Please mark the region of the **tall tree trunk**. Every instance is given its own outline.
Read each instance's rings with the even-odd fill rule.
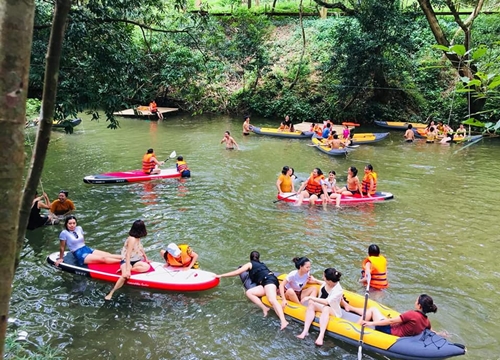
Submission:
[[[14,265],[16,256],[16,240],[18,236],[19,211],[25,158],[24,153],[24,136],[26,103],[30,60],[30,55],[33,33],[34,12],[35,8],[33,0],[2,0],[0,4],[0,142],[0,219],[0,279],[0,358],[3,358],[9,306],[15,269]]]
[[[55,4],[55,8],[46,61],[42,103],[41,113],[39,127],[35,143],[27,178],[25,183],[20,212],[19,223],[19,231],[17,239],[16,266],[18,265],[20,251],[23,247],[25,231],[28,222],[31,202],[34,197],[37,186],[40,180],[49,143],[55,106],[58,80],[60,62],[63,42],[67,19],[71,6],[71,0],[57,0]]]

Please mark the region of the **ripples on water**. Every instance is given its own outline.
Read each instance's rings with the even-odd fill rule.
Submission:
[[[333,266],[343,273],[342,286],[363,293],[358,281],[361,262],[370,243],[378,243],[389,260],[390,289],[371,296],[400,311],[410,310],[417,295],[424,292],[433,296],[440,312],[430,315],[434,328],[452,333],[452,341],[466,343],[470,352],[465,358],[495,359],[498,351],[499,272],[496,267],[498,189],[500,185],[497,141],[488,140],[453,154],[460,147],[401,143],[401,133],[394,132],[384,144],[360,147],[346,159],[329,157],[306,145],[307,141],[240,136],[241,123],[227,118],[185,118],[179,116],[159,124],[136,120],[123,120],[121,130],[106,130],[104,124],[85,121],[72,136],[54,132],[43,176],[44,189],[53,199],[61,188],[68,190],[77,207],[77,217],[86,234],[86,243],[101,249],[119,253],[133,220],[145,219],[149,234],[143,242],[150,259],[160,261],[159,250],[170,242],[188,242],[199,253],[202,268],[219,273],[229,271],[248,261],[250,251],[257,249],[270,268],[279,272],[292,271],[292,257],[305,255],[312,259],[314,275],[320,279],[323,268]],[[10,315],[18,319],[14,326],[29,331],[28,343],[31,347],[47,344],[60,347],[67,358],[228,359],[298,359],[356,359],[356,348],[329,338],[321,349],[314,345],[315,331],[303,342],[295,338],[302,326],[294,322],[282,333],[273,311],[265,320],[257,308],[245,298],[238,278],[222,279],[220,286],[212,291],[196,294],[155,293],[127,288],[119,291],[114,302],[105,303],[103,298],[111,285],[59,272],[45,264],[45,255],[58,250],[59,225],[28,233],[21,265],[17,273]],[[395,199],[386,203],[344,207],[339,209],[305,206],[298,208],[282,202],[275,203],[275,181],[283,165],[293,166],[300,178],[305,179],[313,167],[319,166],[325,173],[334,168],[340,180],[345,181],[347,167],[353,165],[361,170],[370,161],[379,174],[379,190],[395,193]],[[182,181],[172,180],[116,186],[90,186],[82,184],[83,175],[139,167],[142,154],[150,147],[154,147],[159,158],[167,158],[173,149],[186,158],[194,177]],[[241,147],[241,151],[225,151],[219,143],[224,131],[230,129]]]

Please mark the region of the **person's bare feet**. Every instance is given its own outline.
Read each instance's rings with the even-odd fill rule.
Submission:
[[[267,309],[263,310],[264,317],[267,317],[268,313],[270,309],[266,308]]]
[[[306,333],[302,333],[298,335],[295,336],[300,339],[304,339],[308,334]]]
[[[286,321],[282,323],[281,326],[280,330],[284,330],[289,324],[289,323],[290,322]]]
[[[319,339],[315,341],[315,344],[318,346],[322,346],[323,344],[323,340],[319,340]]]
[[[112,299],[112,295],[114,294],[110,293],[109,294],[105,296],[105,300],[108,301]]]

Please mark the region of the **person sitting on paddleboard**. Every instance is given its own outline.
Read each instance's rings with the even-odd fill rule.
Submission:
[[[409,123],[406,131],[404,135],[406,142],[413,142],[415,138],[415,134],[412,128],[413,128],[413,125]]]
[[[323,200],[325,205],[327,201],[333,201],[335,198],[336,202],[336,207],[340,207],[340,203],[341,195],[336,192],[340,189],[336,186],[336,172],[333,170],[331,170],[328,175],[328,178],[326,179],[321,180],[322,184],[325,185],[326,189],[326,195]]]
[[[178,156],[177,159],[176,166],[177,170],[181,175],[182,178],[189,178],[190,176],[190,171],[186,162],[184,161],[183,156]]]
[[[61,190],[58,195],[58,199],[55,200],[51,203],[50,210],[51,213],[57,216],[65,216],[70,214],[75,210],[75,206],[73,202],[69,199],[68,198],[69,193],[67,191]]]
[[[265,295],[281,321],[281,331],[289,324],[285,318],[283,309],[277,300],[277,290],[279,285],[279,281],[272,271],[270,271],[264,263],[260,262],[260,253],[257,251],[252,251],[250,255],[250,261],[242,266],[238,269],[221,275],[216,275],[217,278],[236,276],[248,271],[250,280],[257,285],[245,291],[246,296],[263,311],[265,318],[270,310],[263,304],[261,298]]]
[[[311,266],[310,260],[306,257],[296,257],[292,259],[297,270],[291,271],[281,283],[279,287],[282,298],[282,307],[285,308],[288,300],[292,301],[298,304],[300,303],[304,304],[304,298],[308,296],[317,296],[317,288],[313,286],[304,288],[306,284],[321,284],[321,282],[316,279],[310,274]]]
[[[387,261],[385,257],[380,254],[380,248],[375,244],[371,244],[368,249],[368,256],[363,260],[362,265],[361,277],[359,281],[366,286],[367,282],[370,282],[370,287],[377,289],[384,289],[389,286],[387,278]]]
[[[66,244],[76,259],[78,265],[81,266],[85,264],[98,263],[102,263],[111,264],[120,262],[121,258],[120,255],[93,249],[85,245],[83,230],[81,226],[77,226],[77,220],[75,216],[68,216],[65,221],[65,230],[62,231],[59,236],[60,242],[60,253],[59,258],[54,265],[59,266],[63,261]]]
[[[163,120],[163,114],[158,110],[156,102],[153,99],[152,101],[149,105],[149,111],[153,114],[157,115],[157,116],[159,120]]]
[[[294,190],[294,186],[292,177],[293,173],[293,169],[288,166],[284,166],[279,177],[278,178],[276,184],[279,194],[283,196],[283,193],[295,192]]]
[[[431,312],[436,314],[437,310],[437,306],[433,302],[433,298],[425,294],[418,296],[415,302],[415,310],[408,311],[394,318],[390,318],[386,319],[382,314],[378,308],[374,307],[367,309],[366,312],[365,320],[361,319],[357,322],[365,326],[375,326],[375,330],[385,333],[400,337],[420,335],[425,329],[431,330],[431,324],[426,314]],[[363,312],[363,308],[355,308],[348,305],[345,308],[346,311],[351,311],[357,313],[362,316]]]
[[[353,166],[352,166],[348,168],[348,170],[347,183],[345,187],[342,188],[337,192],[343,195],[353,196],[354,195],[361,195],[361,197],[363,197],[362,190],[361,182],[360,182],[358,177],[357,176],[358,170]]]
[[[174,243],[170,243],[165,250],[161,250],[160,254],[166,262],[166,266],[178,267],[182,267],[184,271],[192,268],[196,269],[199,268],[198,258],[198,254],[193,251],[189,245],[183,244],[177,245]]]
[[[141,273],[148,272],[151,267],[140,239],[148,235],[144,222],[141,220],[135,220],[129,232],[129,235],[125,242],[120,255],[120,268],[121,276],[116,283],[113,289],[105,296],[105,300],[111,300],[112,297],[115,291],[122,287],[126,281],[130,278],[132,272]]]
[[[308,335],[309,329],[316,316],[316,312],[321,312],[319,320],[320,328],[320,332],[315,343],[316,345],[321,346],[323,345],[324,336],[331,316],[342,317],[341,303],[344,308],[347,304],[343,298],[343,290],[339,282],[342,274],[334,268],[328,268],[324,270],[322,285],[319,292],[320,296],[319,297],[311,296],[304,297],[304,301],[308,303],[304,323],[304,328],[301,334],[297,335],[297,338],[303,339]]]
[[[327,192],[325,185],[321,184],[321,180],[323,180],[324,176],[320,168],[315,168],[308,179],[302,183],[298,191],[299,196],[296,205],[301,205],[304,198],[308,197],[310,204],[314,204],[318,198],[324,199],[323,198]]]
[[[158,161],[156,157],[152,148],[151,148],[147,150],[147,153],[143,156],[142,165],[142,169],[144,173],[149,175],[161,173],[161,169],[158,167],[164,164],[164,162],[162,161]]]
[[[362,189],[362,194],[366,196],[371,197],[376,194],[377,184],[377,173],[373,171],[373,167],[371,164],[367,164],[364,168],[364,176],[361,183]]]

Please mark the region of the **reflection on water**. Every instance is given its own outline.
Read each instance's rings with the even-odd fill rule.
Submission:
[[[433,296],[440,312],[430,315],[434,328],[452,333],[452,341],[468,344],[469,353],[464,358],[493,359],[497,357],[498,341],[499,271],[495,270],[498,233],[496,226],[500,164],[495,160],[500,145],[489,139],[454,154],[460,145],[443,146],[421,143],[405,144],[399,132],[378,146],[362,146],[346,158],[332,158],[306,145],[307,141],[240,135],[241,123],[226,117],[196,118],[179,115],[159,123],[140,120],[122,120],[120,131],[106,130],[104,124],[84,121],[71,136],[54,132],[43,176],[46,193],[55,194],[61,187],[69,190],[77,208],[76,215],[85,232],[88,245],[111,252],[119,252],[133,221],[141,217],[149,229],[143,245],[151,259],[161,262],[159,250],[171,242],[188,242],[200,256],[202,268],[219,273],[228,271],[247,261],[250,251],[259,250],[268,267],[280,273],[293,270],[292,257],[305,255],[312,259],[313,272],[318,278],[325,267],[333,266],[343,273],[342,284],[345,288],[364,293],[358,281],[361,262],[370,243],[377,243],[389,260],[390,289],[371,296],[400,311],[412,308],[416,295],[425,292]],[[107,303],[102,299],[112,285],[60,272],[46,265],[45,255],[58,250],[58,237],[62,224],[28,232],[21,265],[17,272],[10,316],[17,318],[15,326],[28,331],[34,344],[57,346],[63,349],[68,359],[88,359],[148,358],[153,359],[261,358],[356,359],[356,348],[329,338],[321,348],[314,346],[314,333],[302,342],[295,338],[302,326],[294,323],[280,333],[277,317],[271,312],[268,318],[262,318],[260,310],[246,300],[238,278],[223,279],[219,288],[199,294],[154,293],[125,287],[113,302]],[[298,207],[276,200],[275,180],[284,164],[294,167],[299,178],[305,179],[314,167],[337,170],[339,182],[344,181],[350,164],[360,168],[370,162],[379,174],[379,190],[393,192],[395,199],[384,203],[341,207]],[[152,146],[159,158],[166,158],[174,150],[184,156],[192,171],[193,178],[107,186],[90,186],[81,182],[84,175],[141,167],[142,154]],[[241,151],[225,151],[219,140],[226,129],[230,130],[241,147]],[[272,123],[251,119],[257,125],[266,126]]]

